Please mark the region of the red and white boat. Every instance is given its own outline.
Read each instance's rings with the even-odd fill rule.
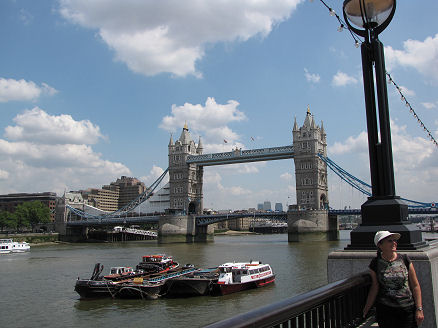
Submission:
[[[262,287],[275,281],[275,275],[270,265],[268,264],[263,264],[258,261],[250,261],[252,262],[232,263],[226,263],[219,266],[219,277],[217,283],[214,284],[213,289],[213,293],[217,294],[224,295],[244,290],[260,287]]]

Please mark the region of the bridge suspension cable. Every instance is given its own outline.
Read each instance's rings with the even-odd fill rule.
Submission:
[[[127,213],[131,211],[152,196],[155,190],[160,184],[168,172],[168,167],[151,185],[148,189],[129,203],[114,212],[106,213],[102,215],[96,215],[90,214],[75,208],[70,205],[66,204],[66,206],[70,211],[79,216],[88,219],[102,219],[112,217],[120,217]]]
[[[330,169],[344,181],[348,183],[351,186],[364,194],[368,196],[372,196],[371,189],[371,185],[357,178],[345,170],[329,158],[319,153],[318,155],[322,161],[324,161]],[[436,206],[434,202],[430,203],[423,202],[411,200],[404,198],[399,198],[404,201],[405,201],[410,208],[435,208]]]
[[[354,188],[358,190],[364,194],[368,196],[372,196],[371,189],[371,185],[370,185],[363,181],[357,178],[342,168],[329,158],[322,155],[322,154],[318,153],[318,155],[327,165],[330,169],[344,181],[346,182]]]

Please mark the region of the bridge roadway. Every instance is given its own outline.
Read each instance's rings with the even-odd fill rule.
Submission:
[[[86,219],[72,221],[68,221],[66,224],[71,227],[76,226],[81,226],[85,227],[90,226],[103,226],[107,225],[112,226],[126,224],[130,224],[153,223],[159,223],[159,216],[139,216],[135,217],[131,217],[119,218],[120,217],[112,218],[108,218]]]
[[[282,211],[280,212],[255,212],[251,213],[247,212],[237,213],[231,213],[204,215],[196,215],[196,225],[199,226],[208,226],[207,225],[232,219],[248,217],[271,219],[275,219],[283,221],[287,221],[287,212]],[[159,214],[154,216],[143,216],[114,218],[109,218],[87,219],[67,222],[67,226],[96,226],[130,224],[153,223],[158,223],[160,218]],[[409,214],[434,214],[438,215],[438,208],[434,207],[430,208],[409,208]],[[330,209],[328,214],[347,215],[361,215],[361,209],[350,209],[338,210]]]

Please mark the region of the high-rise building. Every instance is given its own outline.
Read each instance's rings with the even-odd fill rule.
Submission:
[[[118,207],[119,192],[115,190],[106,189],[88,188],[90,189],[82,190],[80,192],[85,201],[86,200],[88,204],[104,211],[110,212],[117,211]]]
[[[257,210],[263,210],[263,204],[262,203],[258,203],[257,206]]]
[[[272,210],[271,206],[271,202],[269,201],[264,201],[263,206],[263,210],[267,211],[271,211]]]
[[[275,211],[277,211],[282,212],[283,210],[283,204],[281,203],[275,203]]]
[[[131,177],[121,176],[121,178],[118,178],[115,182],[111,182],[109,186],[104,186],[103,189],[107,189],[115,191],[118,191],[119,195],[118,202],[118,208],[122,208],[124,206],[128,204],[146,191],[147,189],[146,185],[138,179]]]

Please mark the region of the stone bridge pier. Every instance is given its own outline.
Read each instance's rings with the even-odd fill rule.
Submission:
[[[287,211],[288,225],[288,241],[291,242],[307,241],[328,240],[338,240],[339,238],[338,220],[337,215],[329,214],[328,210],[292,210]]]
[[[158,233],[158,242],[184,242],[205,241],[213,238],[214,228],[212,225],[202,226],[196,226],[196,219],[195,215],[165,215],[160,217]]]

